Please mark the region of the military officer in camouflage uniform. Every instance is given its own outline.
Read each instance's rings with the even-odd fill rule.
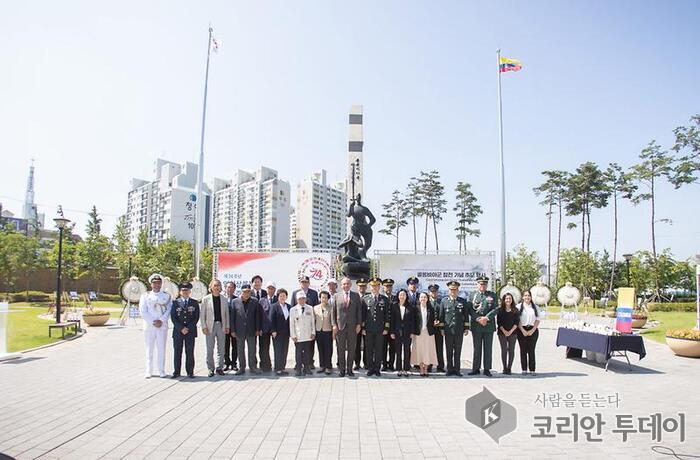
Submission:
[[[355,357],[354,361],[355,363],[354,370],[356,371],[360,369],[360,362],[362,361],[365,369],[368,369],[367,364],[367,360],[366,347],[364,339],[364,336],[361,331],[357,335],[356,341],[355,352]],[[367,286],[368,282],[367,279],[361,278],[356,281],[358,292],[361,299],[363,298],[367,291]]]
[[[380,293],[381,279],[374,277],[369,282],[371,293],[366,294],[363,298],[362,332],[365,342],[365,350],[368,370],[367,376],[375,375],[381,377],[380,367],[382,359],[382,345],[384,336],[387,336],[390,326],[390,311],[391,305],[389,299]]]
[[[447,351],[447,363],[446,376],[462,376],[460,371],[461,363],[461,354],[463,337],[468,334],[469,329],[469,314],[470,302],[458,296],[460,283],[456,281],[451,281],[447,283],[449,290],[449,295],[443,298],[440,303],[440,307],[438,313],[438,327],[442,328],[443,335],[445,339],[445,347]]]
[[[389,335],[384,336],[382,351],[382,371],[394,371],[394,363],[396,355],[395,346],[395,340],[391,339]],[[394,284],[394,280],[389,278],[382,281],[382,284],[384,292],[384,296],[386,296],[389,301],[390,306],[395,302],[394,296],[392,292]],[[389,310],[389,315],[388,322],[393,323],[391,316],[392,308],[390,307]]]
[[[498,301],[496,293],[487,289],[489,278],[482,276],[477,279],[478,289],[473,295],[470,309],[471,325],[474,349],[473,358],[473,368],[469,375],[479,375],[483,355],[483,374],[490,377],[492,375],[490,371],[492,363],[492,347],[493,335],[496,329],[495,319],[498,307]]]

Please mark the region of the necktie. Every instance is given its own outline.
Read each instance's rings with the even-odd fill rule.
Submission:
[[[345,296],[345,308],[347,309],[349,306],[349,295],[346,291]]]

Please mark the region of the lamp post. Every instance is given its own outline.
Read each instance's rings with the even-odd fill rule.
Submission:
[[[64,217],[62,209],[59,205],[58,216],[54,220],[59,230],[59,248],[58,252],[57,275],[56,305],[56,323],[60,323],[61,307],[61,279],[62,257],[62,246],[63,230],[70,222],[70,220]]]
[[[633,257],[633,254],[623,254],[624,259],[626,260],[627,274],[627,281],[628,287],[632,287],[631,285],[630,266],[630,262]]]

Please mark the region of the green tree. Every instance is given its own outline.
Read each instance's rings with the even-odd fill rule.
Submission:
[[[597,265],[598,261],[596,260],[597,254],[593,254],[578,248],[562,249],[560,263],[558,267],[558,279],[560,284],[557,288],[561,287],[568,281],[580,289],[583,295],[588,295],[592,287],[604,285],[604,280],[599,277],[600,272]]]
[[[652,242],[652,254],[654,270],[655,286],[655,291],[653,300],[659,296],[659,273],[657,264],[658,256],[656,248],[656,191],[659,181],[664,180],[670,181],[670,178],[673,173],[673,157],[663,150],[655,141],[651,141],[642,151],[639,156],[640,162],[632,167],[630,173],[635,185],[642,189],[637,191],[632,197],[632,201],[635,205],[648,200],[650,204],[651,238]],[[660,219],[664,222],[669,222],[669,219]]]
[[[477,203],[477,199],[471,190],[471,184],[459,181],[455,189],[456,194],[456,203],[453,210],[456,211],[457,223],[456,231],[459,244],[459,253],[461,254],[463,249],[466,250],[466,239],[468,235],[472,236],[479,237],[481,233],[479,229],[470,227],[478,223],[478,216],[483,212],[481,206]]]
[[[111,263],[112,257],[112,247],[108,238],[101,234],[101,220],[94,205],[91,211],[86,228],[86,239],[77,244],[77,257],[79,268],[79,277],[88,274],[96,283],[96,289],[99,293],[101,279],[107,267]]]
[[[590,252],[591,221],[590,217],[592,209],[606,207],[610,193],[606,186],[604,174],[594,162],[586,162],[579,166],[568,182],[568,187],[566,191],[566,207],[567,215],[572,216],[581,216],[581,250]]]
[[[679,127],[674,130],[675,138],[675,142],[671,149],[678,153],[684,152],[684,154],[676,159],[672,173],[669,181],[677,188],[684,184],[693,183],[697,181],[697,174],[700,169],[700,114],[697,114],[690,118],[690,125],[686,127]]]
[[[424,239],[424,252],[427,252],[428,225],[431,220],[432,222],[434,233],[436,251],[439,251],[439,244],[437,230],[437,224],[443,219],[443,214],[447,211],[446,204],[446,200],[444,197],[444,187],[441,182],[439,174],[435,169],[428,172],[421,171],[419,180],[420,184],[420,192],[419,199],[425,220]]]
[[[386,227],[378,231],[381,233],[394,237],[395,241],[395,247],[396,253],[398,253],[399,247],[399,237],[400,229],[408,224],[406,218],[408,215],[410,210],[406,207],[406,201],[398,190],[393,190],[391,201],[382,205],[384,212],[382,215],[386,221]]]
[[[212,279],[213,263],[213,252],[212,247],[206,246],[200,253],[200,280],[208,285]]]
[[[73,233],[75,222],[63,228],[62,249],[62,276],[74,281],[80,276],[80,267],[78,259],[77,240]],[[48,268],[57,269],[59,243],[58,236],[58,228],[57,230],[57,237],[49,251],[47,260],[48,264]],[[63,288],[67,288],[67,284],[63,284]]]
[[[417,253],[417,219],[424,214],[421,201],[421,185],[417,177],[412,177],[409,182],[407,190],[405,194],[406,204],[411,220],[413,233],[414,253]]]
[[[0,278],[3,282],[3,286],[6,292],[15,291],[17,279],[20,273],[23,262],[26,245],[26,237],[18,232],[12,231],[4,231],[0,233]]]
[[[530,289],[539,280],[540,276],[539,266],[540,264],[539,257],[535,251],[530,251],[522,244],[516,247],[514,251],[507,254],[506,267],[507,280],[510,280],[515,285],[522,289]]]
[[[554,207],[556,206],[558,215],[556,261],[556,266],[558,267],[560,257],[563,209],[566,195],[567,185],[571,175],[566,171],[548,170],[541,172],[545,177],[545,181],[539,186],[533,189],[536,195],[544,198],[540,203],[548,208],[546,215],[548,219],[548,239],[547,272],[548,284],[552,284],[552,265],[551,244],[552,224],[551,219]],[[558,285],[558,281],[555,275],[554,286]]]
[[[141,228],[137,237],[136,247],[134,252],[132,273],[136,276],[143,280],[147,279],[150,274],[160,269],[158,262],[156,259],[156,248],[149,240],[147,230],[146,228]]]
[[[614,232],[613,245],[612,260],[615,261],[617,257],[618,229],[618,198],[631,199],[637,187],[633,182],[629,173],[625,172],[617,163],[610,163],[605,172],[605,179],[613,201],[613,213],[614,219],[613,234]],[[608,290],[608,294],[611,295],[614,293],[613,288],[616,271],[616,265],[612,262],[610,273]]]
[[[120,280],[126,280],[130,275],[130,270],[131,260],[133,256],[133,248],[128,234],[124,217],[122,215],[119,219],[114,231],[111,241],[115,265],[118,270]]]

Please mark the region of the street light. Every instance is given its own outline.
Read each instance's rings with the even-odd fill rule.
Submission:
[[[628,287],[631,287],[630,268],[630,262],[633,257],[633,254],[623,254],[623,256],[626,261],[627,271],[627,275]]]
[[[58,252],[57,275],[56,305],[56,323],[60,323],[61,305],[61,275],[62,253],[62,246],[63,230],[70,222],[70,220],[64,217],[62,209],[59,205],[58,214],[54,221],[59,230],[59,248]]]

